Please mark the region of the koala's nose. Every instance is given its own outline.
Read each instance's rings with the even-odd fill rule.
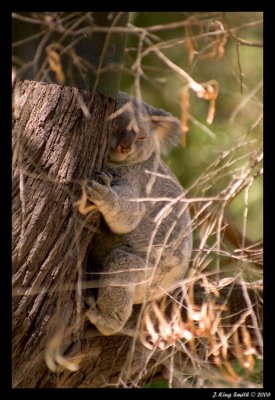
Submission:
[[[127,147],[124,147],[120,144],[119,144],[116,149],[118,153],[119,152],[125,154],[129,153],[131,149]]]
[[[120,135],[117,139],[114,147],[116,151],[121,153],[126,154],[130,152],[133,146],[135,140],[136,134],[132,131],[125,131],[124,133]]]

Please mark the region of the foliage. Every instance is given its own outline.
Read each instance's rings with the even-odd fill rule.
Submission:
[[[261,47],[254,47],[252,43],[262,45],[262,13],[250,12],[206,13],[157,13],[135,13],[132,17],[132,24],[144,27],[151,33],[144,40],[141,35],[128,35],[124,72],[122,82],[122,89],[136,95],[141,93],[144,100],[157,106],[167,109],[179,117],[181,116],[181,93],[187,82],[172,68],[168,68],[152,49],[156,47],[178,66],[187,72],[192,78],[201,83],[215,79],[220,84],[215,110],[215,117],[212,125],[207,125],[206,120],[208,106],[207,102],[197,98],[194,92],[190,94],[190,120],[186,149],[177,148],[167,160],[169,164],[181,181],[183,185],[189,187],[221,153],[244,141],[240,156],[244,156],[247,149],[246,141],[256,140],[255,146],[260,146],[262,142],[262,118],[263,52]],[[262,239],[262,180],[260,178],[253,182],[248,199],[249,211],[247,219],[246,237],[255,242]],[[226,34],[226,41],[224,45],[224,54],[220,56],[210,51],[219,39],[218,34],[209,36],[209,25],[216,20],[222,21]],[[243,219],[244,198],[241,194],[233,201],[228,210],[232,224],[241,230]],[[188,62],[189,54],[187,31],[196,51],[192,63]],[[233,174],[236,167],[234,163],[216,190],[224,187],[226,177]],[[238,42],[239,37],[246,40],[249,46]]]
[[[193,201],[192,208],[195,248],[191,277],[199,273],[210,274],[210,279],[217,279],[216,272],[221,276],[250,281],[261,279],[263,226],[262,169],[262,121],[263,115],[262,94],[263,84],[262,13],[250,12],[202,13],[137,13],[132,16],[132,25],[142,26],[147,33],[136,35],[129,35],[127,46],[122,84],[123,89],[155,105],[169,110],[183,120],[183,134],[188,130],[185,148],[179,147],[165,159],[187,190],[187,194]],[[196,91],[189,90],[188,105],[183,98],[183,93],[190,82],[182,77],[179,67],[198,83],[218,82],[218,95],[214,104],[215,115],[211,124],[206,123],[210,105],[208,101],[202,100]],[[236,368],[236,376],[245,376],[244,369]],[[190,114],[187,124],[184,107],[188,107]],[[207,385],[207,376],[203,385]],[[163,60],[162,53],[167,57]]]

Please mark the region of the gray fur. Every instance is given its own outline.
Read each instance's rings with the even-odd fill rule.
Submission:
[[[114,129],[107,171],[100,175],[100,182],[92,180],[87,188],[89,199],[97,205],[104,219],[100,231],[96,234],[93,245],[93,256],[94,268],[106,274],[101,275],[97,301],[86,314],[89,319],[103,335],[110,335],[121,331],[131,314],[133,305],[160,298],[165,292],[170,290],[185,276],[191,256],[192,246],[191,224],[187,204],[184,200],[184,191],[176,178],[160,158],[160,152],[179,140],[180,130],[179,121],[163,110],[158,110],[123,93],[119,93],[117,104],[117,111],[126,105],[125,111],[114,120]],[[171,204],[164,212],[167,201],[157,201],[158,198],[181,199]],[[162,210],[164,215],[158,220],[154,220]],[[156,201],[137,201],[141,199],[156,199]]]

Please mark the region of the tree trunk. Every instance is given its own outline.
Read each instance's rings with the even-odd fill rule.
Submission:
[[[61,309],[62,325],[64,331],[75,322],[74,333],[76,341],[83,324],[79,317],[82,307],[82,294],[77,285],[82,278],[84,260],[99,219],[98,213],[93,213],[88,223],[72,204],[81,196],[81,182],[93,176],[94,172],[102,169],[107,152],[111,124],[106,119],[113,112],[115,101],[96,93],[89,109],[91,115],[88,120],[83,114],[83,101],[87,104],[92,101],[89,91],[29,81],[17,81],[14,92],[13,137],[13,221],[12,253],[13,262],[13,387],[30,387],[44,386],[43,375],[50,375],[44,361],[46,339],[55,333],[57,311]],[[59,291],[69,285],[65,295],[61,296]]]
[[[83,293],[85,277],[85,262],[94,231],[99,224],[99,215],[95,211],[84,218],[73,204],[81,197],[81,185],[85,179],[90,179],[96,171],[101,170],[107,155],[111,124],[106,120],[114,108],[114,101],[97,93],[91,102],[90,92],[73,88],[28,81],[17,81],[14,92],[13,137],[13,234],[12,242],[13,262],[13,387],[106,387],[110,386],[127,387],[139,386],[149,378],[163,373],[173,353],[171,349],[151,351],[144,347],[137,336],[117,335],[109,337],[100,336],[84,317]],[[249,308],[246,295],[241,285],[229,285],[220,291],[219,303],[226,302],[228,315],[235,315]],[[256,313],[257,322],[261,324],[261,305],[256,295],[262,291],[249,289],[248,294]],[[197,286],[195,290],[195,301],[200,305],[205,297],[204,287]],[[140,307],[136,307],[128,326],[136,327]],[[87,110],[83,104],[87,105],[91,116],[87,120]]]

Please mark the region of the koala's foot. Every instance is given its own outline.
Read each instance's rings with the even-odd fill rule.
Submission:
[[[118,318],[118,316],[114,317],[109,316],[105,315],[99,310],[96,308],[92,308],[84,314],[86,315],[86,316],[92,324],[96,326],[96,327],[104,336],[108,336],[113,335],[117,333],[122,329],[128,318],[128,315],[125,319],[125,321]]]
[[[117,287],[115,288],[108,288],[100,289],[98,298],[96,304],[93,304],[91,308],[86,312],[86,316],[89,320],[103,335],[107,336],[115,334],[121,331],[131,314],[133,303],[133,289],[130,287],[127,288]]]
[[[109,273],[102,276],[101,281],[102,285],[98,291],[98,296],[96,302],[86,313],[87,318],[91,321],[102,334],[107,336],[115,334],[121,331],[132,313],[133,304],[139,299],[142,303],[144,288],[143,283],[146,276],[146,270],[143,258],[134,254],[127,252],[126,249],[116,248],[106,258],[102,270]]]
[[[92,324],[96,326],[96,327],[103,335],[107,336],[115,334],[120,331],[122,327],[120,322],[116,320],[107,318],[97,309],[95,308],[91,308],[90,310],[86,312],[86,316]]]

